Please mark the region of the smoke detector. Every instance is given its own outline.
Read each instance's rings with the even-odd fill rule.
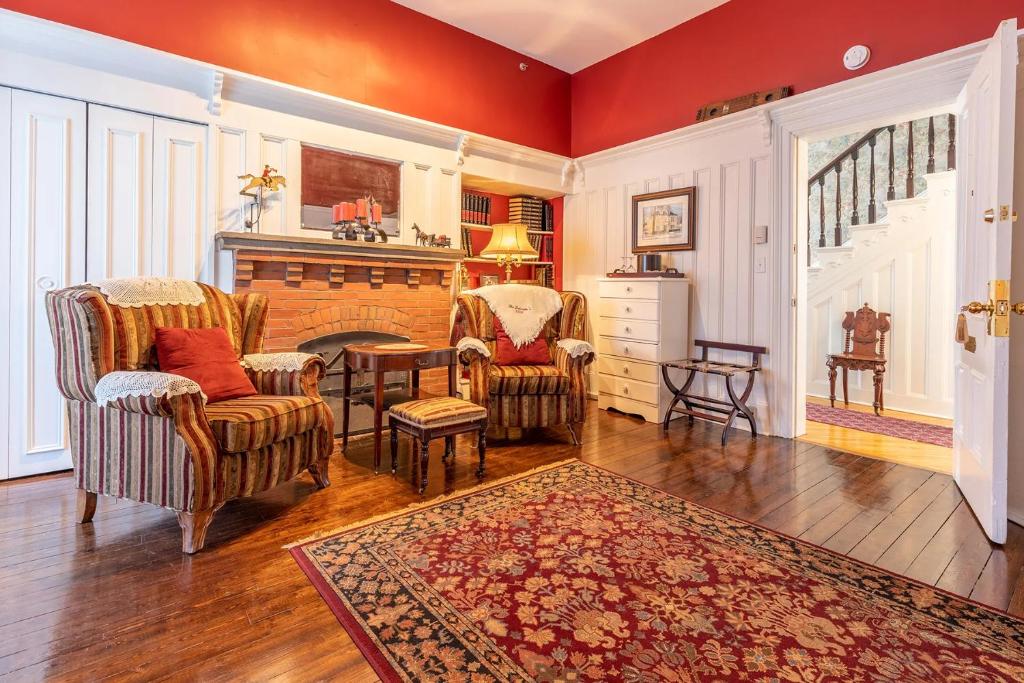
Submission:
[[[846,69],[853,71],[861,68],[868,63],[871,53],[869,48],[864,45],[856,45],[849,48],[845,53],[843,57],[843,63]]]

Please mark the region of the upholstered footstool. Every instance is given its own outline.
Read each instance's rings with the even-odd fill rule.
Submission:
[[[476,430],[479,456],[478,477],[484,476],[486,441],[486,432],[488,421],[486,409],[476,404],[454,397],[438,397],[411,401],[391,407],[389,415],[391,464],[391,472],[395,475],[397,468],[398,433],[403,431],[419,442],[420,480],[419,492],[423,493],[427,484],[427,471],[430,440],[441,437],[445,438],[444,459],[455,455],[455,435]]]

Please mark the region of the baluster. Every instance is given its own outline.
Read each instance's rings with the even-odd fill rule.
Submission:
[[[825,178],[823,174],[819,179],[819,193],[820,199],[819,203],[820,231],[818,243],[819,248],[823,248],[826,246],[825,229]]]
[[[914,198],[914,177],[915,173],[914,168],[914,122],[909,120],[908,125],[907,167],[906,184],[906,198]]]
[[[842,220],[841,185],[841,162],[837,162],[835,167],[836,177],[836,197],[835,201],[836,217],[834,232],[834,242],[833,246],[837,247],[842,245]]]
[[[895,126],[888,126],[889,138],[888,174],[887,200],[895,200],[896,196],[894,185],[895,179],[894,156],[894,139],[893,141]]]
[[[860,221],[859,214],[859,198],[858,175],[858,157],[859,155],[857,150],[852,150],[851,155],[853,168],[852,185],[852,204],[851,225],[859,225]]]
[[[934,117],[929,117],[928,124],[928,150],[927,173],[935,173],[935,136]]]
[[[956,167],[956,116],[953,114],[948,114],[948,133],[947,156],[947,170],[954,170]]]
[[[876,137],[872,136],[868,142],[870,149],[869,191],[868,216],[868,222],[872,224],[876,223],[876,199],[875,195],[876,191],[875,185],[876,181],[875,155]]]

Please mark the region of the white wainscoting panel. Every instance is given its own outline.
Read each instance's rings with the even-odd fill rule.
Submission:
[[[216,224],[219,230],[243,230],[245,217],[244,209],[249,199],[239,194],[241,184],[238,177],[254,170],[248,170],[247,147],[247,132],[242,129],[218,125],[214,127],[216,158],[219,164],[214,170],[217,197]]]
[[[160,118],[155,118],[154,125],[153,177],[153,228],[151,250],[152,258],[149,274],[193,280],[198,278],[202,269],[208,242],[205,227],[205,151],[207,128],[203,126]]]
[[[301,181],[297,176],[293,177],[292,170],[289,163],[288,142],[286,138],[262,134],[260,138],[260,168],[247,171],[254,174],[262,173],[263,167],[267,165],[276,170],[275,175],[284,175],[292,186],[301,187]],[[271,234],[284,234],[289,232],[289,194],[286,188],[278,191],[264,194],[264,202],[260,223],[260,232]],[[300,164],[296,164],[294,169],[297,174]]]
[[[586,171],[585,190],[567,198],[565,237],[565,288],[583,292],[591,304],[589,311],[593,325],[597,298],[595,278],[636,259],[631,253],[633,194],[695,185],[697,189],[696,250],[687,252],[665,252],[665,265],[680,269],[691,281],[689,344],[668,354],[683,358],[693,353],[692,341],[697,338],[768,346],[770,332],[771,265],[768,244],[753,245],[753,226],[769,224],[771,208],[769,150],[760,124],[754,121],[716,134],[666,143],[653,149],[594,156],[581,160]],[[774,434],[773,407],[767,403],[766,385],[789,379],[775,377],[771,348],[749,404],[755,408],[761,431]],[[713,377],[705,388],[712,396],[724,396],[724,387]],[[739,360],[746,355],[724,352],[711,355],[718,360]],[[755,260],[764,256],[764,272],[755,272]],[[776,238],[769,225],[769,240]]]
[[[151,261],[152,227],[152,191],[153,117],[115,108],[89,105],[88,207],[89,240],[87,275],[90,280],[119,277],[136,277],[148,274]]]
[[[19,91],[13,93],[11,137],[11,179],[10,328],[16,333],[12,335],[10,379],[10,453],[9,476],[18,477],[70,467],[66,435],[66,409],[56,387],[54,351],[45,310],[45,292],[81,282],[85,279],[86,179],[86,104],[78,101]]]

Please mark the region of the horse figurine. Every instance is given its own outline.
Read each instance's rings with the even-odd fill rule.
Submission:
[[[414,223],[412,228],[416,236],[416,244],[419,246],[434,246],[435,234],[428,234],[421,230],[418,225]]]
[[[257,177],[252,174],[246,174],[238,176],[239,179],[247,180],[247,184],[242,188],[241,193],[245,193],[251,190],[261,189],[271,192],[277,191],[282,187],[286,186],[286,177],[279,175],[272,175],[277,173],[277,169],[269,166],[269,164],[265,166],[261,176]]]

